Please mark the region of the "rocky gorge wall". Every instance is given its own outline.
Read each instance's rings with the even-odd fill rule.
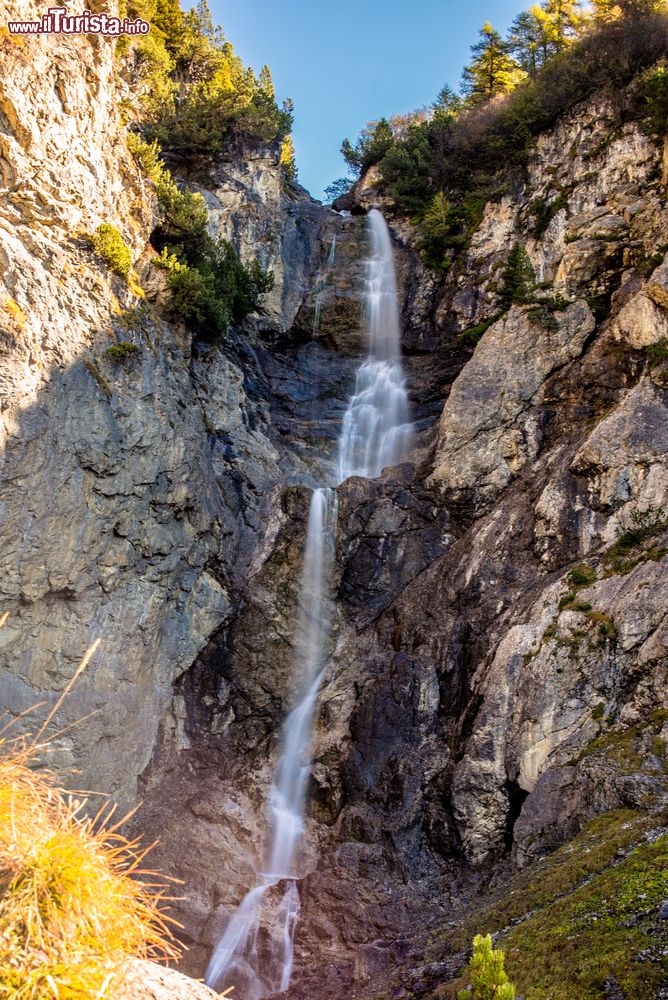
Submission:
[[[489,882],[525,867],[577,833],[595,814],[620,807],[656,814],[664,804],[665,702],[666,382],[661,344],[668,335],[668,228],[661,151],[600,98],[540,139],[526,179],[488,207],[458,267],[439,280],[419,262],[410,225],[392,217],[404,316],[404,348],[417,430],[414,460],[372,482],[354,478],[341,486],[333,654],[319,704],[293,997],[377,996],[398,969],[409,969],[424,996],[435,975],[423,943],[428,930],[459,917]],[[128,152],[118,110],[118,76],[109,42],[42,39],[37,46],[3,37],[0,89],[1,400],[0,613],[11,612],[0,638],[0,704],[14,714],[61,691],[92,639],[102,637],[101,650],[65,705],[61,725],[77,724],[53,743],[56,767],[77,770],[76,783],[110,793],[124,805],[143,799],[137,827],[161,842],[154,862],[186,882],[178,911],[190,949],[183,967],[198,976],[230,910],[255,880],[278,730],[290,703],[292,626],[310,485],[327,474],[361,343],[364,219],[329,212],[281,176],[276,149],[235,151],[202,187],[214,231],[275,272],[276,284],[259,315],[213,350],[194,345],[187,331],[170,321],[162,277],[148,241],[158,215],[153,190]],[[500,312],[500,275],[517,242],[529,255],[544,302],[513,306],[489,326],[472,353],[459,335]],[[85,238],[102,221],[116,224],[131,247],[143,299],[92,255]],[[141,349],[124,364],[108,359],[106,348],[128,338]],[[369,177],[356,192],[360,211],[382,200]],[[537,236],[536,200],[553,214]],[[335,236],[337,257],[329,274],[325,265]]]

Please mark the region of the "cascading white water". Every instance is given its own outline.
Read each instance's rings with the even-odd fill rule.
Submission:
[[[331,588],[337,508],[336,492],[329,488],[314,489],[311,499],[300,587],[295,643],[295,663],[299,672],[298,701],[284,723],[281,752],[270,791],[271,842],[265,869],[259,876],[261,882],[248,893],[229,923],[211,959],[206,978],[209,985],[233,983],[242,990],[240,1000],[256,1000],[287,989],[291,977],[294,935],[299,911],[299,896],[294,880],[299,875],[296,864],[303,827],[305,791],[310,769],[310,750],[313,716],[328,654]],[[281,893],[280,900],[268,898],[275,887]]]
[[[228,924],[210,962],[205,981],[215,989],[234,984],[239,1000],[259,1000],[288,989],[293,966],[294,936],[301,904],[295,879],[300,877],[298,856],[304,827],[305,794],[310,768],[313,719],[329,652],[330,610],[338,504],[336,490],[325,486],[312,492],[299,595],[299,607],[295,638],[295,665],[299,680],[298,701],[284,723],[280,754],[269,796],[271,840],[265,867],[256,886],[246,896]],[[406,457],[412,431],[408,419],[408,401],[400,352],[400,331],[394,265],[390,235],[382,214],[374,210],[368,216],[371,244],[366,287],[366,306],[369,355],[358,371],[356,387],[344,417],[338,452],[338,483],[352,475],[372,477]],[[328,271],[334,263],[335,241],[328,257]]]
[[[371,240],[371,252],[367,262],[366,295],[366,318],[368,342],[368,357],[357,371],[355,391],[345,412],[339,446],[338,478],[340,483],[351,476],[374,478],[385,468],[396,464],[405,458],[409,450],[412,431],[409,416],[408,398],[401,358],[400,320],[392,245],[388,227],[382,214],[374,209],[368,213],[368,222]]]

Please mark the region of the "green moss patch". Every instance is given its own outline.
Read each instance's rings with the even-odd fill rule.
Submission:
[[[668,922],[659,918],[660,903],[668,896],[668,835],[663,835],[653,843],[640,845],[624,860],[597,874],[574,891],[503,935],[501,941],[506,952],[509,974],[528,1000],[548,1000],[557,996],[572,1000],[601,1000],[606,994],[606,984],[616,982],[632,1000],[656,1000],[659,988],[668,981],[668,966],[664,953],[668,947]]]

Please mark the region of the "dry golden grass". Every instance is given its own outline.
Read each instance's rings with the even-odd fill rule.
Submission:
[[[112,809],[106,807],[93,818],[86,813],[87,799],[77,798],[59,787],[53,774],[39,766],[46,746],[41,737],[77,676],[83,671],[96,648],[95,643],[35,739],[10,739],[0,731],[0,1000],[100,1000],[113,996],[114,982],[128,958],[173,959],[179,953],[169,927],[171,921],[162,911],[166,887],[142,868],[145,852],[119,832],[120,823],[112,823]]]

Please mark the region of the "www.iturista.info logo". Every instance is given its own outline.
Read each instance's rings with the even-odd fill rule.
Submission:
[[[108,15],[107,13],[95,14],[86,9],[79,14],[70,14],[65,6],[48,8],[38,21],[21,21],[7,22],[10,34],[30,35],[49,34],[97,34],[114,36],[127,35],[147,35],[151,29],[149,23],[139,18],[135,19],[124,18]]]

